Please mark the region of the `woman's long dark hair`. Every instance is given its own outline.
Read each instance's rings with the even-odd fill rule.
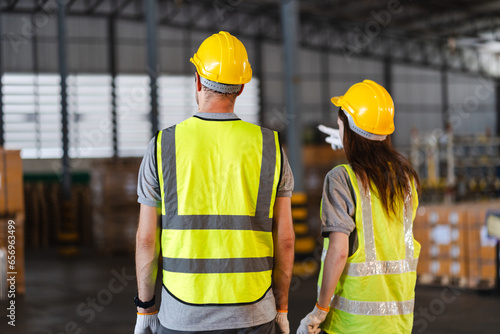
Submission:
[[[394,149],[389,135],[385,141],[375,141],[367,139],[357,134],[350,129],[347,116],[342,109],[339,109],[339,119],[344,123],[344,129],[343,144],[347,159],[354,172],[360,179],[366,190],[369,186],[378,195],[388,216],[400,217],[400,213],[397,212],[398,205],[398,201],[404,200],[411,191],[410,181],[414,180],[418,190],[420,186],[418,176],[408,160]]]

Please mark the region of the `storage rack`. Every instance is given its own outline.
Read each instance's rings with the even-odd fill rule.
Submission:
[[[415,130],[412,134],[411,160],[420,177],[422,188],[422,201],[427,202],[443,202],[447,203],[496,198],[500,197],[500,137],[493,137],[487,134],[481,135],[456,136],[451,130],[419,134]]]

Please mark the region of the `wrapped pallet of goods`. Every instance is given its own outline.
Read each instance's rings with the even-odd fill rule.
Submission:
[[[0,147],[0,249],[4,249],[7,261],[3,262],[0,272],[10,272],[9,276],[14,275],[16,292],[21,294],[25,293],[24,237],[24,200],[23,177],[22,161],[19,150],[6,150]]]
[[[24,212],[23,174],[22,161],[19,150],[6,150],[0,147],[0,214],[9,213]]]
[[[92,232],[91,197],[90,188],[88,185],[78,184],[73,186],[72,195],[73,207],[75,211],[75,218],[79,231],[81,242],[84,245],[92,245]]]
[[[47,249],[59,245],[60,241],[58,237],[63,227],[65,219],[69,219],[65,215],[65,208],[62,204],[62,188],[61,184],[55,175],[41,174],[29,174],[25,176],[24,192],[25,190],[26,215],[26,229],[31,232],[27,236],[26,243],[27,247],[35,250],[42,249]],[[71,193],[71,219],[76,226],[76,231],[78,235],[78,239],[75,243],[79,246],[92,246],[92,239],[91,230],[92,224],[91,197],[90,188],[88,183],[89,177],[87,174],[82,173],[73,175]]]
[[[491,203],[471,204],[468,205],[468,217],[467,224],[468,246],[469,268],[469,287],[478,290],[490,289],[494,288],[497,273],[496,260],[496,239],[489,238],[487,228],[485,224],[486,213],[490,210],[500,209],[500,201],[496,201]]]
[[[500,200],[482,203],[464,203],[452,205],[423,205],[418,209],[414,224],[414,238],[421,243],[422,247],[417,270],[419,284],[426,285],[441,285],[466,287],[477,290],[494,289],[497,272],[496,257],[496,239],[490,238],[485,223],[485,218],[488,211],[500,209]]]
[[[137,202],[137,180],[140,163],[140,159],[130,158],[125,159],[117,159],[101,160],[94,163],[92,168],[91,179],[93,235],[93,240],[97,248],[108,254],[125,253],[133,253],[135,244],[135,233],[137,226],[139,211],[139,205]]]
[[[45,197],[43,184],[39,182],[35,183],[31,182],[28,182],[24,185],[26,198],[26,207],[27,207],[25,219],[26,227],[30,232],[26,237],[26,247],[37,250],[43,248],[45,244],[45,240],[47,232],[44,228],[46,225],[45,221],[48,220],[47,203],[48,196]],[[54,216],[50,218],[54,220]]]
[[[421,243],[422,247],[417,271],[420,284],[450,285],[463,287],[467,286],[468,276],[467,245],[466,227],[467,229],[467,213],[462,207],[456,206],[442,206],[423,206],[419,208],[414,224],[414,229],[415,239]]]

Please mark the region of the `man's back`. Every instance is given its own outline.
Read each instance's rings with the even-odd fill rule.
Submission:
[[[189,205],[177,212],[186,217],[197,217],[188,221],[199,230],[207,227],[215,231],[219,229],[234,229],[239,225],[241,229],[260,231],[266,240],[271,236],[272,223],[269,217],[272,194],[266,201],[264,212],[259,214],[269,218],[258,221],[249,219],[256,212],[258,193],[251,185],[260,185],[261,168],[251,167],[261,162],[264,149],[271,150],[270,144],[265,146],[263,140],[257,145],[257,138],[275,139],[273,131],[242,121],[233,113],[198,113],[193,117],[168,129],[163,130],[161,150],[171,150],[172,154],[182,147],[181,162],[177,158],[174,162],[163,164],[165,160],[154,154],[154,148],[158,149],[153,140],[141,168],[139,180],[139,202],[153,204],[161,206],[161,192],[154,164],[162,163],[163,177],[165,190],[170,178],[175,178],[175,190],[178,196],[169,196]],[[197,331],[256,326],[273,320],[276,312],[275,300],[269,281],[265,279],[272,271],[262,270],[265,283],[269,283],[261,293],[252,289],[248,290],[256,301],[243,306],[236,305],[226,306],[195,306],[168,292],[165,283],[162,292],[162,300],[159,317],[163,328],[180,331]],[[281,181],[277,187],[274,183],[274,172],[264,171],[268,175],[261,184],[276,196],[291,196],[293,180],[288,162],[274,140],[274,155],[285,160],[274,164],[278,169],[277,182]],[[201,254],[205,257],[216,252],[229,252],[236,248],[244,249],[244,245],[255,246],[250,240],[229,239],[225,242],[218,242],[218,249],[206,244],[207,238],[187,238],[193,242],[184,242],[186,251]],[[201,285],[184,280],[185,292],[192,298],[199,297],[203,290]],[[175,252],[179,251],[166,240],[173,240],[164,234],[165,244],[162,251]],[[223,226],[229,222],[219,219],[221,215],[234,217],[229,221],[233,226]],[[215,177],[211,172],[216,165],[222,166]],[[166,220],[163,227],[175,223],[171,220]],[[242,271],[243,261],[238,261],[238,270]],[[257,246],[262,253],[264,243],[260,242]],[[178,204],[165,206],[173,210]],[[222,297],[227,297],[231,294],[227,290]],[[233,192],[233,186],[240,189],[237,193]],[[243,281],[238,280],[238,286],[244,286]],[[246,262],[251,266],[260,265]],[[263,261],[265,266],[271,263]]]
[[[236,119],[225,121],[208,120],[198,117],[192,117],[177,125],[159,132],[157,139],[157,162],[162,202],[162,233],[161,240],[163,259],[163,283],[169,293],[181,301],[195,305],[237,305],[253,303],[262,298],[271,287],[273,262],[272,211],[281,171],[281,152],[276,132]]]

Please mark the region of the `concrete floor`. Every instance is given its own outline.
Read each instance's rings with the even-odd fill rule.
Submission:
[[[132,300],[136,292],[133,257],[108,258],[88,255],[73,259],[61,259],[53,252],[36,253],[28,252],[27,261],[27,293],[25,297],[18,296],[17,302],[16,327],[8,326],[4,310],[0,319],[0,333],[47,334],[101,334],[115,334],[132,333],[135,321],[135,309]],[[443,288],[417,287],[414,333],[500,333],[500,297],[489,294]],[[290,296],[290,310],[289,317],[293,334],[302,317],[311,310],[315,302],[316,278],[304,279],[295,278]],[[7,304],[0,301],[0,309],[5,310]]]

